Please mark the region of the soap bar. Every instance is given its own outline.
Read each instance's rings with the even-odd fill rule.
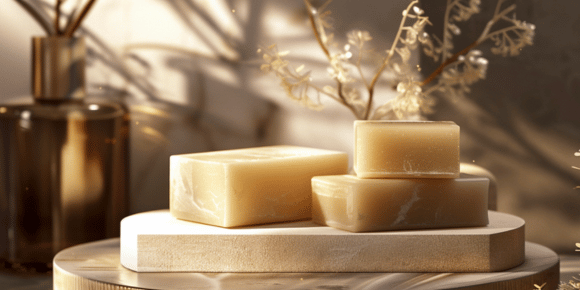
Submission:
[[[408,121],[355,121],[354,125],[355,137],[354,162],[354,169],[358,177],[364,178],[459,178],[459,126],[452,122]]]
[[[348,169],[348,155],[342,152],[293,146],[269,146],[262,147],[188,154],[170,156],[170,212],[174,217],[195,222],[224,227],[232,227],[307,219],[311,217],[311,178],[320,175],[345,174]]]
[[[313,198],[312,213],[312,218],[315,223],[353,232],[401,230],[437,228],[466,227],[484,226],[488,224],[488,211],[487,207],[489,178],[463,175],[456,179],[427,179],[423,178],[407,179],[364,179],[351,175],[317,176],[312,179]]]
[[[460,163],[460,171],[463,175],[463,173],[472,175],[476,176],[487,177],[490,181],[489,185],[488,200],[488,210],[497,210],[497,195],[498,189],[496,176],[488,170],[482,167],[475,164],[467,163]]]

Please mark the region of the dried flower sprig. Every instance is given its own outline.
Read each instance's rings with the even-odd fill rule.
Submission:
[[[19,4],[30,14],[45,31],[50,36],[58,36],[71,37],[78,28],[96,1],[97,0],[89,0],[83,7],[78,15],[75,14],[76,10],[71,13],[68,19],[65,27],[62,30],[60,26],[61,12],[61,6],[67,0],[56,0],[54,7],[54,19],[51,21],[49,16],[46,13],[43,7],[34,1],[24,0],[14,0]]]
[[[311,84],[310,72],[303,72],[304,65],[297,68],[293,68],[289,66],[289,62],[283,58],[289,53],[286,51],[279,52],[276,45],[272,45],[266,48],[260,48],[258,52],[263,53],[263,58],[267,63],[261,66],[262,71],[273,72],[281,79],[281,85],[289,97],[304,106],[311,109],[318,110],[322,109],[319,98],[320,93],[325,94],[332,98],[336,98],[334,96],[326,93],[326,92]],[[313,100],[309,97],[308,92],[310,89],[315,90],[317,94],[317,100]]]
[[[423,10],[416,6],[419,1],[411,1],[405,10],[392,46],[386,52],[370,80],[365,77],[362,67],[363,54],[368,52],[367,44],[372,38],[367,31],[353,30],[347,34],[348,43],[340,50],[331,32],[330,10],[326,10],[332,0],[328,0],[318,8],[314,7],[309,0],[304,0],[314,35],[329,63],[328,72],[336,83],[336,87],[326,86],[322,89],[312,84],[309,72],[300,74],[304,66],[294,71],[289,68],[289,62],[284,58],[288,53],[279,54],[275,45],[259,50],[266,62],[261,68],[267,72],[275,71],[276,76],[281,79],[281,84],[292,99],[298,100],[307,107],[318,110],[322,108],[319,95],[325,95],[337,101],[349,109],[357,119],[403,119],[416,118],[422,114],[431,112],[436,99],[431,95],[437,91],[453,96],[462,96],[470,91],[469,86],[486,76],[488,62],[475,47],[488,40],[494,41],[495,46],[491,49],[492,53],[507,56],[517,55],[522,48],[533,43],[535,26],[506,16],[516,8],[515,4],[502,9],[505,0],[498,0],[494,14],[477,40],[459,52],[453,53],[453,36],[462,33],[457,23],[468,20],[475,14],[480,12],[480,0],[448,0],[445,15],[442,40],[425,32],[424,27],[430,23]],[[386,69],[391,70],[400,81],[396,87],[399,95],[374,109],[373,99],[375,86]],[[408,65],[412,53],[420,44],[424,54],[441,64],[422,82],[417,81],[417,70]],[[498,29],[492,30],[500,21],[508,24]],[[366,89],[367,98],[363,99],[360,87]],[[352,68],[356,69],[358,76],[350,75]],[[315,102],[308,94],[312,92],[316,93]],[[435,80],[439,80],[434,86],[430,83]]]
[[[580,149],[579,151],[574,153],[574,156],[579,157],[580,157]],[[574,166],[572,166],[573,169],[580,170],[580,167]],[[580,189],[580,186],[576,186],[575,189]]]
[[[450,67],[460,67],[463,60],[459,59],[462,56],[466,55],[476,47],[488,40],[494,41],[495,46],[491,50],[492,53],[504,56],[513,56],[518,55],[520,50],[525,46],[533,44],[535,25],[518,20],[515,17],[509,18],[505,15],[515,10],[517,5],[513,4],[502,10],[505,0],[498,0],[494,14],[477,40],[476,40],[464,49],[449,58],[445,58],[446,49],[449,45],[444,42],[438,49],[432,49],[433,45],[428,34],[424,37],[427,50],[424,51],[426,55],[431,57],[436,61],[438,60],[437,51],[442,52],[443,60],[439,67],[423,81],[422,86],[426,86],[440,75],[446,69]],[[487,62],[484,58],[480,57],[476,59],[483,74],[479,74],[479,79],[472,79],[465,83],[468,85],[480,79],[484,79]],[[440,78],[440,82],[435,88],[443,87],[447,89],[454,86],[448,82],[449,78]],[[512,25],[492,31],[493,27],[502,20],[507,22]],[[472,14],[479,12],[479,7],[470,5]],[[449,74],[456,75],[463,72],[457,69],[447,73]],[[479,4],[478,0],[471,0],[469,4]],[[460,0],[456,0],[450,3],[460,2]],[[450,92],[443,88],[442,92]],[[482,55],[479,51],[477,55]]]
[[[566,284],[561,282],[559,286],[558,285],[558,290],[579,290],[580,288],[580,279],[574,276],[573,275],[573,280],[571,280]]]
[[[270,46],[269,50],[263,49],[259,50],[266,62],[261,68],[265,72],[275,71],[276,76],[281,80],[281,85],[292,99],[299,100],[307,107],[319,110],[322,106],[319,100],[321,94],[330,97],[345,106],[359,119],[368,119],[370,115],[375,87],[380,77],[386,68],[391,67],[397,72],[402,73],[408,68],[407,64],[411,55],[411,50],[417,48],[417,37],[428,22],[428,18],[421,15],[424,11],[415,6],[419,1],[412,1],[404,11],[402,20],[394,42],[383,58],[373,77],[369,80],[364,76],[361,63],[366,47],[366,43],[373,39],[367,31],[356,30],[348,33],[348,44],[344,46],[342,50],[334,51],[333,48],[338,47],[333,34],[326,31],[331,28],[330,11],[324,9],[330,4],[331,0],[326,1],[322,6],[315,8],[308,0],[304,0],[315,37],[330,65],[328,72],[336,83],[336,87],[326,86],[321,89],[311,83],[310,74],[296,75],[298,72],[288,69],[288,61],[283,58],[287,53],[282,54],[272,51],[276,46]],[[369,96],[366,101],[362,99],[361,93],[355,84],[362,83]],[[316,102],[306,100],[313,100],[307,95],[310,90],[316,92]],[[358,71],[359,77],[352,77],[349,70],[354,67]],[[407,19],[416,19],[413,24],[407,26]],[[396,55],[400,61],[395,64],[392,60]],[[303,70],[304,66],[299,66],[299,70]],[[300,91],[300,96],[293,92]],[[357,57],[353,58],[354,53],[357,53]]]

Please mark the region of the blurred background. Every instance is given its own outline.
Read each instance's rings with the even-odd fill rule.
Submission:
[[[313,80],[321,85],[333,84],[327,73],[328,63],[312,34],[303,2],[298,0],[98,0],[88,16],[81,31],[86,36],[89,48],[87,77],[89,93],[125,99],[131,110],[131,213],[168,207],[168,180],[169,156],[175,154],[277,144],[290,144],[346,151],[353,157],[353,116],[348,110],[330,99],[322,100],[326,108],[319,112],[308,110],[289,99],[279,85],[279,80],[260,71],[261,56],[256,53],[258,48],[276,43],[279,49],[290,51],[288,58],[312,71]],[[493,55],[485,45],[479,47],[489,62],[486,79],[475,84],[466,98],[459,99],[439,98],[434,114],[426,115],[427,120],[454,120],[461,128],[461,160],[485,167],[498,178],[498,210],[525,218],[527,240],[545,245],[560,253],[574,253],[576,243],[580,242],[580,188],[580,171],[571,167],[580,165],[580,157],[573,156],[580,148],[580,29],[580,2],[573,0],[535,1],[507,0],[517,4],[517,18],[537,25],[534,46],[524,48],[519,56],[506,58]],[[42,35],[43,31],[24,10],[13,1],[3,1],[0,10],[0,102],[30,94],[30,44],[32,36]],[[379,1],[353,1],[335,0],[328,9],[333,12],[335,36],[340,43],[346,43],[345,34],[352,29],[369,30],[377,52],[388,49],[395,36],[407,0]],[[457,48],[465,47],[478,36],[493,13],[496,1],[482,1],[480,13],[461,26],[462,33],[455,43]],[[428,28],[435,33],[441,30],[445,0],[426,0],[422,5],[434,26]],[[380,104],[396,95],[388,75],[378,83],[375,93]],[[416,54],[413,59],[427,73],[435,69],[432,61]]]

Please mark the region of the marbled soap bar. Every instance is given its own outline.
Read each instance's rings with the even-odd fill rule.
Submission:
[[[354,169],[358,177],[364,178],[459,178],[459,126],[452,122],[406,121],[355,121],[354,126],[355,136]]]
[[[494,174],[488,170],[478,165],[469,163],[460,163],[460,170],[461,174],[466,174],[483,177],[487,177],[490,181],[489,185],[488,198],[488,210],[497,210],[497,180]]]
[[[364,179],[351,175],[317,176],[312,179],[313,198],[312,213],[312,218],[315,223],[353,232],[400,230],[436,228],[465,227],[484,226],[488,224],[488,191],[489,179],[462,174],[460,178],[454,179],[427,179],[423,178],[409,179]]]
[[[224,227],[231,227],[306,219],[311,218],[311,178],[320,175],[345,174],[348,169],[348,155],[343,152],[292,146],[270,146],[263,147],[170,156],[170,211],[173,216],[185,220]]]

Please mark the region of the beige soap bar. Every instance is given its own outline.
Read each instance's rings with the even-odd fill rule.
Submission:
[[[475,164],[467,163],[460,163],[460,172],[463,174],[468,174],[476,176],[487,177],[490,181],[489,185],[488,202],[488,210],[497,210],[497,197],[498,191],[497,180],[494,174],[488,170],[482,167]]]
[[[224,227],[231,227],[306,219],[311,217],[311,177],[320,175],[345,174],[348,169],[348,155],[342,152],[293,146],[269,146],[263,147],[170,156],[170,210],[172,215],[181,219]]]
[[[452,122],[408,121],[355,121],[354,126],[355,136],[354,169],[358,177],[363,178],[455,178],[459,176],[459,126]]]
[[[334,176],[319,176],[312,179],[313,198],[312,213],[312,220],[319,224],[353,232],[381,231],[438,228],[463,227],[485,226],[488,222],[488,190],[489,178],[464,175],[456,179],[362,179],[352,175],[336,175]]]

